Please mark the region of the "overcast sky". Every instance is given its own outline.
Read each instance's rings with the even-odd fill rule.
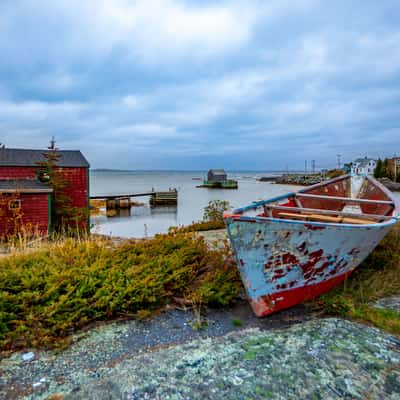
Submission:
[[[304,159],[315,159],[318,167],[333,167],[338,153],[346,161],[360,156],[383,157],[400,153],[400,0],[262,0],[258,1],[96,0],[0,0],[0,140],[8,147],[45,148],[53,134],[61,149],[80,149],[94,168],[151,169],[202,169],[221,167],[238,170],[304,168]]]

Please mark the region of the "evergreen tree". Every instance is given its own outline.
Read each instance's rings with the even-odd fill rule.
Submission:
[[[394,179],[393,172],[390,165],[389,161],[386,157],[383,162],[383,172],[382,176],[385,177],[386,177],[392,180]]]
[[[66,191],[70,184],[58,167],[58,163],[61,155],[55,146],[55,142],[53,138],[47,152],[43,153],[44,161],[36,163],[41,167],[38,173],[38,177],[41,182],[46,183],[53,189],[52,199],[51,214],[52,228],[58,232],[64,232],[73,229],[82,229],[85,225],[88,211],[85,209],[74,207],[71,200]]]
[[[377,161],[376,167],[374,173],[374,177],[376,178],[380,178],[382,177],[383,169],[383,163],[381,159],[379,158]]]

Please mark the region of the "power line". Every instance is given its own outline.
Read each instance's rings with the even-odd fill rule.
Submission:
[[[337,157],[337,161],[338,169],[341,169],[341,154],[337,154],[336,157]]]

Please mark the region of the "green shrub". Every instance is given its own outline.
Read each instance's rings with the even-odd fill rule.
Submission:
[[[183,228],[182,227],[183,231],[188,232],[197,232],[213,230],[220,229],[224,229],[225,225],[223,221],[209,221],[203,222],[205,221],[201,222],[193,223],[192,224]]]
[[[186,304],[192,301],[206,305],[222,306],[233,302],[241,288],[237,273],[227,252],[210,250],[201,238],[195,238],[192,234],[179,231],[173,234],[158,235],[152,240],[126,241],[120,246],[106,240],[85,240],[80,242],[71,238],[59,243],[47,245],[35,250],[0,258],[0,348],[4,350],[16,349],[26,346],[59,346],[68,343],[68,338],[73,331],[95,321],[137,317],[144,318],[178,299],[185,299]]]
[[[203,221],[209,222],[212,221],[223,222],[223,212],[229,209],[229,202],[224,200],[213,200],[215,201],[210,201],[206,207],[204,209]]]

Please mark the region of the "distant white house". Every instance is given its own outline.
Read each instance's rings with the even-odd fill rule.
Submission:
[[[351,173],[355,175],[373,175],[374,172],[376,167],[376,160],[366,157],[365,158],[361,158],[357,159],[351,163]]]

